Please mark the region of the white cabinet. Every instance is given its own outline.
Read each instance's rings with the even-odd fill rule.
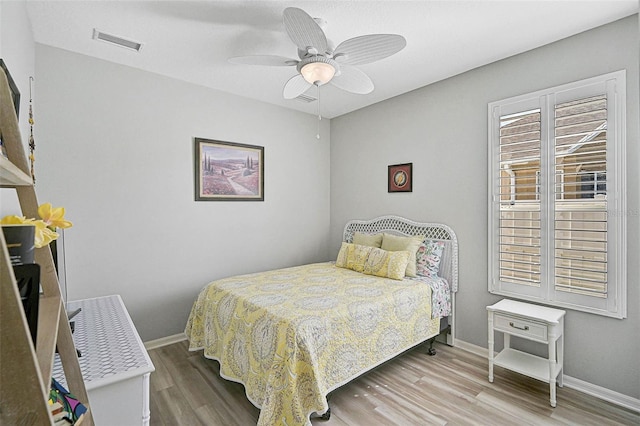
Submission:
[[[494,382],[493,370],[495,365],[532,377],[550,384],[550,403],[551,407],[556,407],[556,383],[562,388],[563,382],[564,324],[565,311],[511,300],[504,299],[499,302],[487,307],[488,312],[489,352],[489,381]],[[544,358],[511,348],[510,339],[512,335],[548,345],[548,358]],[[496,331],[504,333],[504,349],[498,354],[494,356],[494,335]]]
[[[149,376],[155,369],[119,295],[110,296],[69,302],[67,308],[70,313],[81,307],[81,312],[72,319],[75,323],[74,341],[81,354],[79,361],[96,426],[117,425],[121,426],[148,425],[150,417],[149,400]],[[64,377],[63,371],[56,361],[53,375],[56,379]]]

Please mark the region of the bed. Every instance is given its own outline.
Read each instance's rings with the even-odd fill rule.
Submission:
[[[327,396],[330,392],[383,363],[418,345],[428,342],[432,344],[436,336],[443,335],[449,345],[454,345],[455,293],[457,289],[457,240],[454,232],[447,225],[415,222],[396,216],[384,216],[366,221],[352,220],[344,227],[343,242],[337,260],[227,278],[212,282],[203,288],[193,305],[185,330],[190,350],[203,350],[205,357],[219,361],[221,377],[244,384],[247,397],[260,411],[258,425],[310,425],[310,415],[316,413],[328,419],[330,413]],[[363,238],[373,239],[384,236],[385,241],[415,239],[423,250],[430,245],[440,247],[437,275],[428,273],[410,278],[404,277],[406,265],[412,266],[411,250],[385,250],[360,244]],[[361,252],[366,252],[363,263],[354,261]],[[359,244],[352,244],[355,236]]]

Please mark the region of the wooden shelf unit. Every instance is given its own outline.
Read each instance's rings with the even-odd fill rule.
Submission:
[[[0,187],[7,187],[28,186],[32,186],[32,181],[29,175],[26,174],[12,163],[6,158],[0,155]]]
[[[88,403],[88,397],[79,364],[66,311],[63,304],[56,272],[49,246],[35,250],[35,262],[39,264],[41,269],[40,283],[43,291],[39,302],[37,342],[34,347],[10,260],[4,235],[0,232],[0,398],[0,424],[54,424],[48,408],[48,401],[55,351],[57,347],[69,389],[89,410],[82,420],[82,425],[93,426],[94,422]],[[12,102],[5,72],[0,68],[0,132],[7,154],[7,158],[0,156],[0,188],[15,188],[23,215],[30,218],[38,218],[38,204],[19,130],[18,122]]]

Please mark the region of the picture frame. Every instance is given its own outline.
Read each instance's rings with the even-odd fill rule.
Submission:
[[[412,192],[412,163],[406,163],[402,164],[388,165],[388,193],[403,192]]]
[[[264,147],[238,143],[199,138],[194,138],[195,180],[195,201],[264,201]]]

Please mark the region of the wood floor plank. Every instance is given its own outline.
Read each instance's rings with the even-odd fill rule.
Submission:
[[[157,414],[160,420],[169,425],[192,426],[190,425],[199,426],[202,424],[195,414],[195,410],[190,406],[188,401],[183,395],[181,389],[176,386],[172,386],[154,393],[158,396],[155,401],[155,406],[161,408],[160,413],[150,413],[153,420],[155,414]],[[153,422],[155,423],[155,418]]]
[[[155,380],[151,381],[150,386],[152,391],[159,391],[167,388],[173,385],[173,380],[172,376],[168,372],[164,363],[165,357],[162,356],[161,348],[157,349],[159,350],[149,351],[149,355],[155,368]]]
[[[330,394],[331,419],[327,421],[312,416],[312,426],[348,426],[475,425],[640,425],[640,414],[566,387],[557,389],[557,408],[549,407],[549,385],[496,366],[494,383],[488,383],[488,363],[486,359],[465,351],[436,343],[437,355],[432,357],[427,355],[424,347],[418,347],[360,377]],[[235,426],[255,425],[260,411],[247,399],[244,386],[221,378],[219,362],[204,358],[202,351],[189,352],[185,341],[148,351],[157,370],[151,375],[150,409],[152,426],[178,425]]]

